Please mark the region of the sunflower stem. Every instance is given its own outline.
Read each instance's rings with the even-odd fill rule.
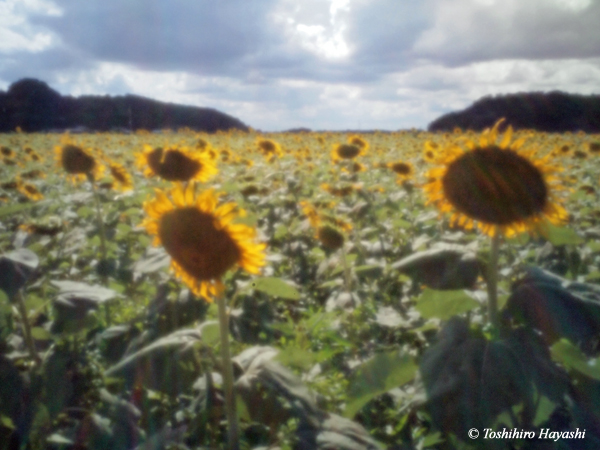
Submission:
[[[495,230],[491,240],[491,249],[490,258],[488,266],[487,282],[488,300],[488,319],[491,325],[497,330],[499,325],[498,310],[498,297],[497,293],[498,271],[498,264],[500,240],[500,234],[499,230]]]
[[[227,450],[239,450],[239,429],[234,392],[233,377],[233,371],[229,343],[229,330],[228,315],[226,309],[226,300],[224,294],[219,294],[216,299],[218,311],[221,345],[222,367],[222,372],[225,395],[225,404],[228,427],[228,441]]]
[[[17,305],[19,313],[21,317],[26,346],[27,346],[30,356],[34,362],[36,366],[40,364],[41,360],[35,348],[34,342],[32,337],[31,328],[27,315],[27,311],[23,295],[20,290],[16,295],[17,299]]]
[[[99,194],[96,185],[95,181],[92,175],[88,173],[88,179],[91,183],[95,201],[97,221],[99,229],[100,241],[100,254],[99,263],[103,265],[107,258],[106,243],[106,237],[104,224],[102,214],[102,207]],[[105,319],[107,327],[111,325],[110,308],[108,301],[104,303]],[[107,285],[107,278],[105,274],[101,274],[101,280],[103,285]]]
[[[344,288],[346,292],[351,292],[351,275],[347,260],[345,248],[343,244],[342,243],[341,249],[340,247],[342,263],[344,272]]]

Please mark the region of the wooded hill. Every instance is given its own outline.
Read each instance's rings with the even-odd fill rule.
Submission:
[[[63,96],[49,87],[45,82],[26,78],[13,83],[6,92],[0,91],[0,132],[14,131],[18,127],[27,132],[48,131],[60,131],[68,129],[84,129],[92,131],[177,129],[185,127],[199,131],[213,132],[232,129],[248,130],[247,126],[238,119],[213,109],[165,103],[134,95],[116,96],[83,96],[77,97]]]
[[[547,93],[538,92],[528,93],[522,93],[484,97],[462,111],[454,112],[446,114],[433,121],[428,127],[429,131],[450,131],[457,127],[464,130],[469,129],[479,131],[491,126],[502,117],[506,118],[506,123],[512,125],[516,129],[534,129],[540,131],[561,133],[569,131],[574,132],[581,130],[587,133],[600,133],[600,95],[582,95],[572,94],[556,91]]]

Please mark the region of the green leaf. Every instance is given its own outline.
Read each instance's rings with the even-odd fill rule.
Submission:
[[[368,402],[372,399],[392,389],[403,385],[413,379],[417,372],[418,367],[411,356],[406,354],[401,354],[396,351],[378,354],[360,366],[358,368],[351,378],[348,389],[348,402],[343,416],[351,418]]]
[[[213,345],[217,344],[220,340],[220,333],[219,326],[218,322],[214,321],[209,321],[201,325],[200,330],[202,341],[209,345]]]
[[[50,340],[52,339],[52,335],[45,329],[40,327],[35,327],[31,329],[31,333],[32,337],[36,340]]]
[[[441,436],[441,432],[436,432],[426,435],[424,438],[421,442],[421,448],[424,449],[445,441]]]
[[[533,423],[534,426],[538,426],[547,421],[550,417],[556,408],[557,404],[553,402],[545,396],[541,396],[538,405],[537,409]]]
[[[15,214],[15,213],[29,209],[39,204],[40,203],[26,203],[22,204],[17,204],[5,206],[1,208],[0,209],[0,217],[11,215]]]
[[[95,214],[94,209],[90,208],[92,207],[85,206],[81,206],[77,211],[77,215],[82,218],[86,218],[94,214]]]
[[[250,285],[254,289],[265,293],[271,296],[293,300],[297,300],[300,298],[300,294],[296,288],[279,278],[271,277],[255,278]]]
[[[596,380],[600,380],[600,358],[595,358],[588,360],[581,350],[566,339],[562,339],[553,344],[550,349],[552,357],[566,367],[571,369]]]
[[[555,246],[568,245],[577,245],[583,243],[584,239],[580,236],[573,230],[569,228],[563,227],[559,227],[554,225],[547,221],[542,228],[542,235]]]
[[[453,316],[472,310],[479,307],[479,303],[471,297],[463,290],[458,290],[442,291],[430,289],[425,289],[417,302],[416,308],[423,318],[438,318],[442,320],[446,320]]]

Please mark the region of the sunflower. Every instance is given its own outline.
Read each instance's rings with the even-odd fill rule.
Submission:
[[[103,168],[96,160],[89,150],[75,144],[66,136],[62,141],[61,145],[55,147],[55,156],[58,164],[74,181],[84,179],[88,177],[98,178],[102,172]]]
[[[148,177],[157,176],[169,181],[196,181],[205,182],[218,172],[212,160],[207,157],[204,153],[192,152],[186,147],[171,147],[164,149],[160,147],[154,148],[148,145],[144,145],[144,152],[136,154],[136,163],[139,167],[144,169],[144,174]]]
[[[113,178],[117,182],[117,187],[123,191],[132,190],[133,186],[132,180],[130,175],[122,165],[117,163],[112,162],[108,162],[109,170]]]
[[[261,153],[266,157],[268,162],[272,162],[275,157],[281,157],[283,154],[280,144],[270,139],[261,139],[257,141],[257,146]]]
[[[351,145],[359,147],[363,152],[367,151],[369,146],[368,142],[363,138],[357,135],[353,135],[348,138],[348,143]]]
[[[331,153],[331,157],[334,163],[340,160],[351,160],[366,153],[366,147],[360,147],[356,145],[352,144],[336,144],[333,149]]]
[[[43,199],[43,196],[39,190],[33,184],[29,183],[19,182],[17,186],[17,190],[22,194],[31,200],[36,201]]]
[[[142,224],[150,234],[155,236],[154,245],[162,244],[172,259],[171,266],[175,273],[192,291],[196,295],[201,296],[210,301],[213,296],[222,294],[224,287],[220,279],[233,265],[238,265],[250,273],[256,274],[264,264],[264,253],[265,245],[254,242],[256,235],[255,230],[246,225],[233,223],[238,207],[230,202],[217,207],[218,197],[211,189],[195,196],[193,183],[184,188],[179,184],[167,193],[157,189],[155,199],[143,205],[148,217]]]
[[[317,210],[316,206],[306,201],[301,201],[300,205],[303,212],[307,217],[310,225],[315,231],[315,236],[325,248],[332,250],[336,250],[342,246],[345,239],[342,232],[348,232],[352,230],[352,225],[342,220],[330,215],[322,214]]]
[[[16,157],[16,153],[10,148],[5,146],[1,146],[3,147],[0,147],[0,154],[1,154],[6,157],[12,158]]]
[[[414,174],[414,167],[408,162],[397,161],[399,162],[388,163],[388,168],[392,170],[398,177],[398,181],[401,182],[407,179],[412,177]]]
[[[600,141],[591,141],[593,142],[589,142],[586,144],[587,150],[588,152],[595,155],[599,155],[600,153]]]
[[[503,118],[490,129],[485,130],[477,143],[466,139],[466,150],[457,145],[449,145],[436,157],[435,162],[445,166],[429,170],[426,176],[431,181],[424,185],[424,190],[428,198],[427,204],[434,204],[443,213],[451,213],[451,222],[470,229],[476,224],[484,233],[493,236],[499,233],[509,236],[526,231],[543,231],[543,224],[546,219],[555,224],[563,222],[567,217],[566,210],[555,201],[550,188],[562,189],[555,174],[560,169],[551,163],[549,156],[537,160],[535,149],[521,150],[526,138],[522,137],[511,143],[513,129],[509,126],[500,143],[496,143],[498,136],[498,128]]]

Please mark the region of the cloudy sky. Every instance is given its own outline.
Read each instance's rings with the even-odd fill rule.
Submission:
[[[16,80],[27,77],[39,78],[64,95],[99,94],[119,95],[131,93],[165,101],[216,108],[238,118],[256,129],[275,131],[304,126],[314,129],[379,129],[424,128],[442,113],[465,108],[482,96],[527,91],[564,91],[583,94],[600,93],[600,0],[0,0],[0,90],[5,90]]]

